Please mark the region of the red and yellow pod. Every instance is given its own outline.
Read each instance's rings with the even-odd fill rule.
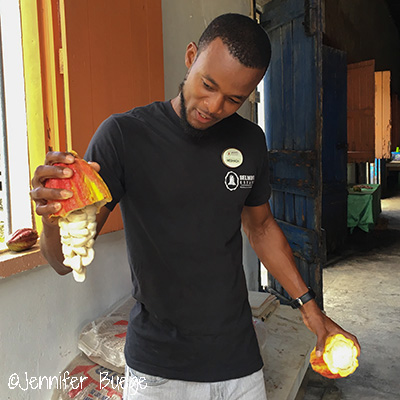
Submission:
[[[316,348],[314,348],[310,356],[310,363],[314,371],[315,371],[323,376],[331,379],[335,379],[345,377],[353,373],[359,365],[357,357],[358,356],[358,352],[357,348],[352,340],[345,337],[341,334],[336,334],[336,335],[328,337],[326,341],[324,351],[321,357],[316,357]]]
[[[59,217],[58,222],[60,229],[60,234],[64,259],[64,264],[72,269],[73,275],[76,281],[81,282],[85,280],[86,272],[86,267],[94,260],[94,239],[97,232],[96,213],[98,213],[101,207],[112,200],[112,198],[108,188],[100,176],[86,161],[78,157],[77,152],[71,152],[75,158],[74,163],[70,164],[59,163],[55,164],[69,168],[74,171],[72,177],[60,179],[56,178],[48,179],[44,185],[48,188],[67,189],[73,192],[73,197],[63,200],[57,200],[62,204],[62,208],[52,216]]]
[[[80,158],[76,152],[70,151],[75,158],[75,162],[71,164],[58,163],[54,165],[70,168],[73,172],[72,178],[51,178],[46,181],[45,187],[49,188],[64,189],[70,190],[74,194],[71,198],[63,200],[56,200],[62,204],[62,208],[53,215],[56,216],[65,217],[71,212],[82,208],[89,205],[96,204],[99,210],[103,205],[112,200],[111,194],[107,186],[99,174],[84,160]]]

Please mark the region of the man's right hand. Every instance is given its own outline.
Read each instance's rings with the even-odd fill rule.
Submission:
[[[73,175],[73,171],[70,168],[53,165],[59,163],[72,164],[74,161],[74,157],[72,154],[64,152],[48,152],[46,156],[44,165],[38,166],[32,179],[32,189],[30,194],[36,205],[36,213],[42,217],[44,223],[53,225],[56,224],[56,219],[49,217],[56,212],[62,207],[60,202],[55,201],[49,202],[49,200],[60,200],[67,199],[73,196],[73,192],[65,189],[54,189],[45,187],[45,181],[50,178],[69,178]]]
[[[61,202],[57,201],[67,199],[73,196],[73,192],[65,189],[60,189],[46,188],[45,185],[46,180],[52,178],[59,178],[63,179],[72,177],[73,173],[71,168],[55,165],[56,163],[70,164],[74,163],[75,158],[72,154],[64,152],[50,152],[47,153],[44,165],[38,166],[32,179],[32,183],[31,198],[36,202],[36,214],[42,217],[43,225],[43,229],[40,239],[40,246],[42,253],[49,263],[59,274],[64,275],[71,272],[73,270],[63,264],[64,258],[62,252],[62,248],[57,217],[50,216],[62,208]],[[104,224],[110,212],[107,208],[103,207],[97,218],[97,228],[98,232]],[[88,162],[95,171],[99,172],[100,168],[99,164],[95,162]]]
[[[46,180],[52,178],[70,178],[73,174],[72,169],[65,167],[53,165],[57,163],[73,164],[74,160],[73,154],[62,152],[48,152],[46,156],[44,165],[40,165],[36,169],[31,183],[32,187],[30,194],[36,205],[36,214],[42,217],[43,225],[43,229],[40,239],[40,247],[42,253],[49,263],[59,274],[64,275],[69,273],[73,270],[63,264],[64,257],[62,253],[62,250],[57,217],[50,216],[60,210],[62,206],[57,200],[61,200],[69,198],[74,195],[71,191],[63,189],[54,189],[45,187]]]

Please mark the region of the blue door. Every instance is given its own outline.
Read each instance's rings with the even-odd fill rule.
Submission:
[[[272,47],[272,60],[265,79],[265,129],[270,156],[271,170],[271,179],[273,191],[270,203],[274,216],[287,238],[294,253],[298,269],[306,283],[313,288],[317,295],[318,304],[322,307],[322,265],[325,254],[321,226],[322,204],[322,173],[321,160],[322,138],[322,40],[320,6],[320,0],[273,0],[265,5],[260,23],[270,36]],[[277,281],[270,277],[269,285],[283,295],[287,295]]]
[[[347,235],[347,199],[348,195],[347,186],[347,69],[346,54],[342,51],[323,45],[323,122],[322,145],[322,178],[323,184],[322,207],[322,227],[325,233],[327,254],[332,253],[344,243]]]

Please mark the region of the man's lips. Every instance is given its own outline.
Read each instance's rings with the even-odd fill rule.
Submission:
[[[207,123],[213,120],[213,118],[207,114],[200,111],[196,109],[196,114],[197,120],[203,123]]]

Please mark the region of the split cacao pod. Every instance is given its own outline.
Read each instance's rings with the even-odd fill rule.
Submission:
[[[328,337],[326,341],[324,351],[321,357],[316,357],[316,348],[314,348],[310,356],[310,363],[314,371],[315,371],[323,376],[331,379],[335,379],[345,377],[353,373],[359,365],[357,357],[358,351],[353,341],[340,334]]]
[[[49,188],[66,189],[72,191],[73,195],[70,199],[56,200],[62,204],[62,208],[52,216],[66,217],[71,212],[85,207],[89,205],[95,204],[99,210],[103,205],[112,200],[110,192],[106,184],[97,172],[84,160],[80,158],[76,152],[72,151],[70,152],[75,158],[74,163],[70,164],[59,163],[55,164],[61,166],[69,168],[73,171],[72,177],[60,179],[56,178],[51,178],[46,181],[45,187]]]
[[[38,238],[38,234],[36,230],[29,228],[23,228],[15,231],[8,240],[6,244],[9,250],[17,252],[29,249],[37,242]]]

